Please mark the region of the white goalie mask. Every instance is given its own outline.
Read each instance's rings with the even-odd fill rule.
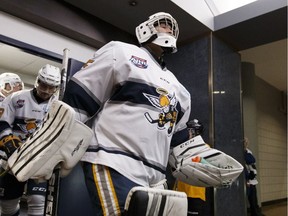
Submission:
[[[176,43],[178,38],[179,32],[179,30],[178,25],[176,21],[170,14],[162,12],[158,12],[150,16],[148,20],[142,23],[138,26],[136,28],[136,35],[138,40],[140,44],[143,44],[147,42],[151,42],[158,45],[162,47],[169,48],[173,54],[177,51]],[[158,32],[156,27],[162,25],[160,24],[165,24],[165,25],[170,27],[171,29],[171,33],[164,33]]]
[[[24,89],[24,84],[21,79],[17,74],[9,72],[5,72],[0,75],[0,89],[6,93],[8,95],[14,92]]]
[[[38,75],[35,82],[35,86],[38,96],[39,96],[43,99],[49,99],[58,89],[61,83],[61,73],[59,68],[48,64],[44,66],[39,70]]]

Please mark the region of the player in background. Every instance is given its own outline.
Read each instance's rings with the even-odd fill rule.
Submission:
[[[124,204],[128,193],[132,187],[139,186],[163,188],[165,184],[165,172],[168,161],[170,147],[182,143],[188,139],[188,132],[186,126],[190,113],[190,94],[171,72],[166,68],[163,59],[163,55],[176,52],[176,43],[179,32],[178,25],[175,19],[168,13],[160,12],[150,16],[148,20],[136,27],[136,35],[141,47],[117,41],[110,42],[98,50],[90,60],[68,82],[63,101],[73,107],[78,115],[79,120],[90,125],[94,133],[90,146],[82,159],[86,183],[95,211],[95,215],[118,215],[123,214]]]
[[[24,84],[21,79],[17,74],[8,72],[7,72],[0,74],[0,102],[1,102],[8,96],[12,93],[15,92],[19,91],[24,89]]]
[[[245,169],[246,191],[246,196],[247,194],[250,210],[250,215],[253,216],[264,216],[266,215],[262,214],[260,206],[258,205],[257,188],[258,181],[257,179],[257,175],[256,160],[252,152],[248,147],[250,142],[249,141],[249,140],[246,136],[244,139],[244,151]]]
[[[58,89],[61,81],[60,68],[47,64],[39,70],[35,83],[35,87],[33,89],[20,91],[14,93],[5,98],[5,99],[0,106],[0,149],[5,152],[8,158],[36,129],[41,124],[43,119],[49,108],[50,103],[57,98],[56,95]],[[15,216],[19,215],[20,204],[19,206],[20,199],[23,193],[26,182],[18,182],[16,178],[11,174],[8,173],[0,178],[0,197],[1,215],[10,216]],[[27,193],[28,215],[33,215],[42,216],[44,212],[44,208],[46,187],[46,182],[38,184],[33,180],[28,180],[27,185]]]
[[[14,92],[16,92],[24,89],[24,84],[21,79],[17,74],[9,72],[5,72],[0,75],[0,103],[8,96]],[[1,151],[0,152],[0,168],[2,165],[2,161],[3,163],[2,157],[6,162],[7,158],[5,152]]]

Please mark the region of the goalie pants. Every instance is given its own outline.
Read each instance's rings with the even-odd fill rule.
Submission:
[[[202,200],[198,198],[194,198],[188,197],[188,216],[196,216],[194,215],[200,216],[204,216],[204,209],[205,201]]]
[[[45,197],[47,184],[46,182],[37,184],[34,180],[31,179],[26,182],[21,182],[18,181],[15,176],[8,173],[7,174],[1,177],[0,178],[0,200],[5,200],[5,206],[9,206],[9,210],[17,212],[19,209],[19,203],[22,196],[24,192],[25,186],[27,182],[27,195],[30,196],[36,195],[40,195]],[[38,208],[39,204],[37,199],[31,199],[32,201],[28,206],[32,205]],[[0,201],[1,207],[2,209],[2,201]],[[18,203],[14,201],[18,199]],[[11,204],[9,204],[9,200],[11,200]],[[38,203],[33,203],[33,201],[37,202]],[[43,209],[44,211],[44,207],[43,205]],[[28,211],[29,213],[29,208]]]
[[[95,216],[102,216],[123,215],[126,198],[131,188],[139,185],[131,181],[113,169],[106,166],[93,164],[85,162],[84,161],[83,166],[86,184],[92,203],[95,214]]]

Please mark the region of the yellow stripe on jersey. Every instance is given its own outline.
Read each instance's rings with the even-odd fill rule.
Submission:
[[[92,165],[92,169],[93,175],[95,186],[97,190],[101,205],[101,206],[103,210],[103,211],[103,216],[107,216],[106,210],[105,212],[104,210],[106,209],[105,207],[104,200],[102,196],[103,195],[100,189],[100,187],[97,175],[98,171],[98,169],[97,165],[93,164]]]
[[[114,186],[112,180],[110,172],[108,168],[109,167],[105,167],[105,173],[107,177],[108,183],[109,181],[109,187],[110,185],[109,189],[111,192],[113,197],[112,200],[114,209],[115,213],[114,211],[115,214],[120,216],[121,214],[121,213],[118,200],[116,194]]]

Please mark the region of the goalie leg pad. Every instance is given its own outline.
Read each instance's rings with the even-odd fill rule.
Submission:
[[[145,215],[154,216],[158,216],[162,215],[169,216],[186,216],[188,207],[186,194],[184,192],[180,192],[169,190],[150,188],[142,187],[138,186],[132,188],[128,194],[125,205],[125,216],[147,216]]]
[[[83,156],[92,138],[92,130],[88,127],[75,119],[75,111],[68,105],[60,101],[54,101],[51,106],[42,126],[24,143],[12,155],[8,160],[8,164],[11,170],[18,180],[19,181],[25,181],[28,179],[37,179],[46,180],[50,179],[54,168],[60,163],[64,170],[63,175],[67,175],[69,172]]]

